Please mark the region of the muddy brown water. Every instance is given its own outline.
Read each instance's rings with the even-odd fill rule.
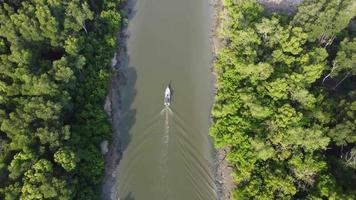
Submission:
[[[127,82],[120,93],[122,94],[122,115],[120,123],[123,156],[118,168],[118,193],[121,200],[211,200],[216,199],[213,171],[213,153],[212,141],[208,134],[210,121],[209,117],[210,109],[213,99],[213,85],[211,71],[211,64],[212,56],[209,40],[212,17],[212,10],[209,0],[139,0],[130,2],[132,9],[127,31],[127,48],[128,64],[123,69],[126,75]],[[163,97],[164,89],[169,83],[173,92],[171,106],[166,108],[163,104]]]

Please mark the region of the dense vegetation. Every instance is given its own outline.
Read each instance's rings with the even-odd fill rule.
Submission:
[[[37,199],[81,199],[85,200],[98,199],[100,191],[100,185],[104,167],[99,145],[102,140],[110,138],[111,131],[103,109],[103,102],[106,94],[110,70],[109,65],[116,46],[116,34],[121,22],[121,16],[119,12],[120,0],[26,0],[5,0],[0,3],[0,199],[9,200],[20,199],[24,200]]]
[[[224,28],[218,31],[226,46],[218,52],[215,69],[218,75],[217,85],[218,91],[213,109],[214,122],[211,131],[217,147],[229,148],[227,158],[234,167],[233,178],[237,186],[233,193],[234,199],[257,199],[261,200],[284,199],[356,199],[356,77],[356,29],[355,25],[356,1],[350,0],[306,0],[297,8],[297,13],[292,16],[265,11],[255,0],[222,0],[226,11],[222,15]]]

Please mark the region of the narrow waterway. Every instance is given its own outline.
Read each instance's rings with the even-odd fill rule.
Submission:
[[[213,149],[211,140],[208,135],[210,107],[213,99],[212,92],[213,85],[210,67],[212,56],[209,43],[209,32],[212,18],[212,14],[209,0],[129,0],[132,5],[132,10],[127,32],[128,36],[127,44],[128,65],[123,67],[126,78],[126,85],[120,90],[122,101],[122,114],[120,124],[123,155],[118,168],[118,192],[121,200],[204,200],[216,199],[213,171]],[[163,106],[163,97],[164,89],[169,83],[173,91],[171,107]]]

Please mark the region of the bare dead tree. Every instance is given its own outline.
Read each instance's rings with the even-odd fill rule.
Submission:
[[[320,35],[322,36],[319,37],[319,44],[323,44],[325,41],[326,34],[324,33]]]
[[[331,45],[335,39],[336,38],[334,34],[331,38],[329,38],[324,47],[325,48]]]
[[[344,159],[345,162],[347,166],[355,168],[356,166],[356,151],[354,150],[352,150],[348,152],[343,155],[341,155],[341,158]]]
[[[87,29],[86,28],[85,22],[84,21],[82,26],[86,33],[88,33]]]
[[[319,37],[319,44],[324,46],[324,48],[325,48],[331,45],[335,39],[337,37],[334,34],[330,37],[329,38],[325,32]]]
[[[335,62],[333,65],[333,66],[329,74],[328,74],[323,78],[322,85],[324,85],[325,80],[330,77],[333,72],[337,67],[337,63]]]
[[[347,77],[348,79],[348,77],[350,73],[351,72],[347,72],[347,73],[343,78],[341,81],[339,81],[333,89],[334,91]]]

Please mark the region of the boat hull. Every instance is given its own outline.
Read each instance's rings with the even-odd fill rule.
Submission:
[[[169,86],[167,86],[164,94],[164,105],[166,106],[170,106],[171,102],[171,92]]]

